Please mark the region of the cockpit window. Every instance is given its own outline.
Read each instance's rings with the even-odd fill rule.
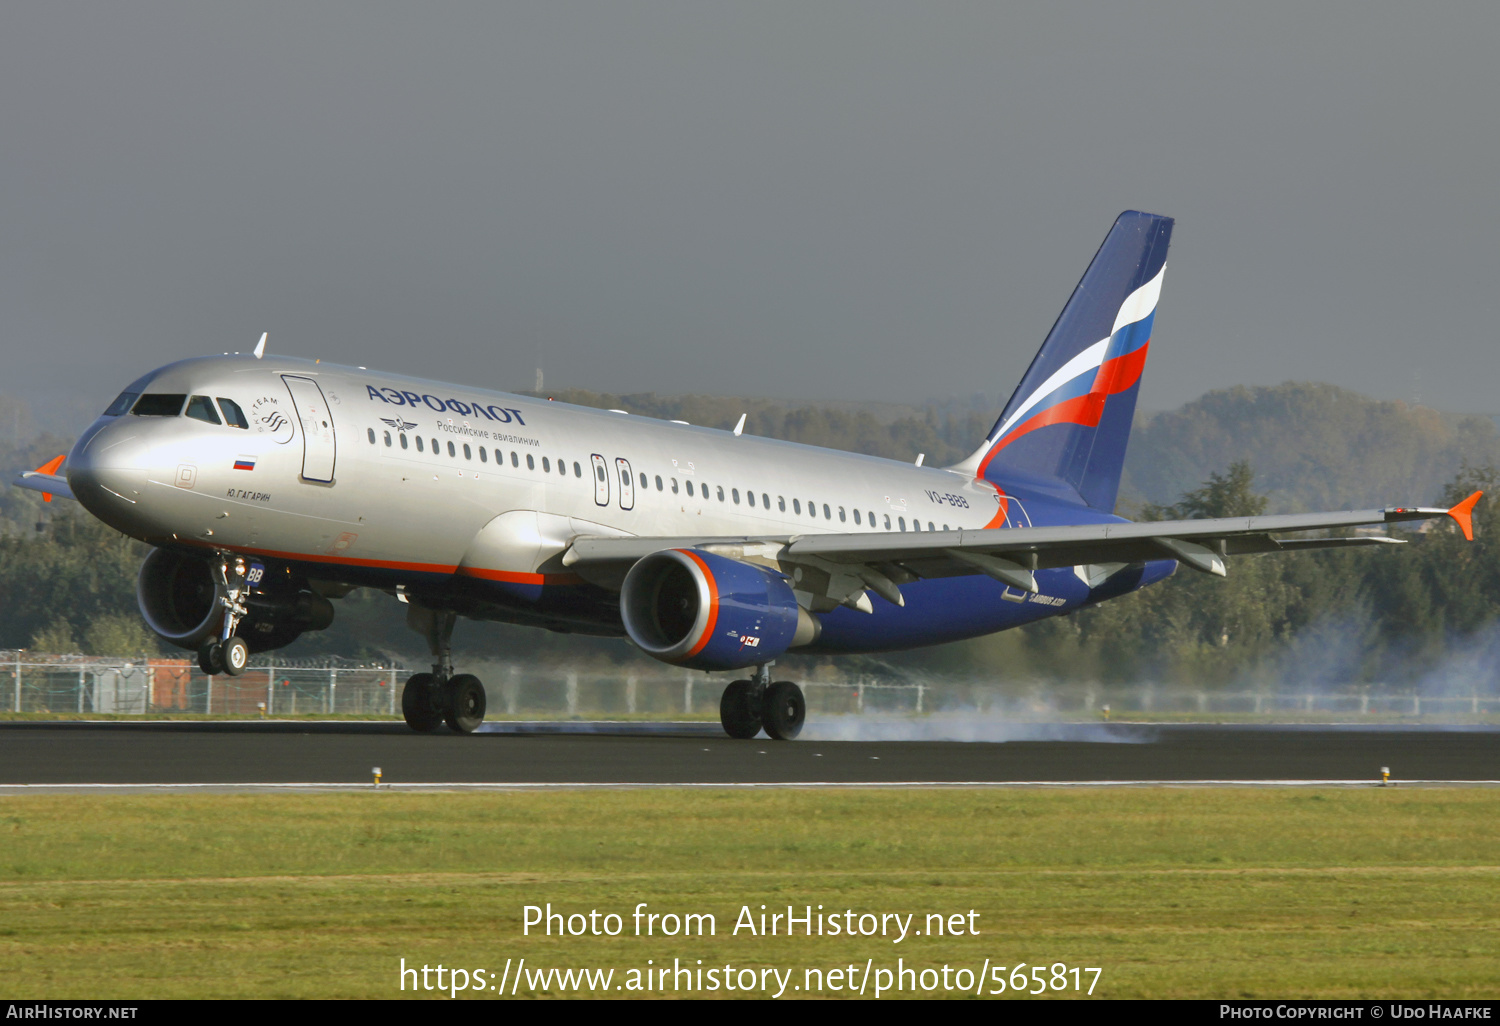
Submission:
[[[232,400],[220,396],[217,401],[223,413],[225,421],[230,425],[242,429],[248,429],[248,422],[240,406]]]
[[[221,421],[209,396],[195,395],[189,400],[186,410],[186,416],[195,419],[219,426]]]
[[[104,412],[103,416],[119,416],[129,411],[132,405],[140,394],[127,391],[121,393]]]
[[[183,394],[144,394],[134,405],[132,413],[137,416],[175,417],[180,415],[187,396]]]

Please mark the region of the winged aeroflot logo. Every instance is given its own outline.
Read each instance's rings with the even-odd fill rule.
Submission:
[[[380,418],[382,422],[398,430],[403,431],[409,430],[418,426],[415,422],[407,422],[400,418]]]

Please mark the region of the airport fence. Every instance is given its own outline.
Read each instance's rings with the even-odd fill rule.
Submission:
[[[99,657],[0,651],[0,708],[19,713],[150,715],[181,713],[250,717],[329,715],[400,718],[400,688],[415,669],[400,662],[362,663],[340,659],[280,661],[260,655],[240,677],[202,675],[193,659]],[[920,681],[862,673],[843,677],[798,676],[812,714],[919,715],[945,712],[988,713],[1019,718],[1250,715],[1339,716],[1500,716],[1500,693],[1434,694],[1369,684],[1320,691],[1197,689],[1162,685],[1040,684],[1024,687],[968,678],[923,677]],[[465,667],[485,681],[491,716],[537,718],[714,717],[723,687],[735,676],[671,669],[573,668],[505,661]]]

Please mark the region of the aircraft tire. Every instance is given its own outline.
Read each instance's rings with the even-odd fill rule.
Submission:
[[[459,674],[450,679],[444,687],[443,719],[451,730],[460,733],[471,733],[478,728],[483,721],[487,704],[486,694],[483,686],[477,677],[467,674]]]
[[[776,740],[793,740],[799,735],[805,720],[806,710],[805,698],[801,690],[795,683],[784,681],[773,683],[767,687],[762,701],[761,716],[764,728],[769,737]]]
[[[219,646],[219,660],[223,666],[223,672],[230,676],[238,676],[243,674],[248,665],[250,653],[247,643],[241,638],[237,636],[233,636]]]
[[[403,689],[401,701],[403,717],[409,728],[419,732],[430,732],[443,722],[443,716],[437,707],[436,700],[439,696],[438,681],[431,673],[418,673],[408,679]]]
[[[723,692],[720,704],[721,726],[732,739],[753,739],[761,730],[762,724],[760,704],[757,700],[755,684],[749,680],[737,680],[730,683]]]
[[[214,640],[204,641],[198,651],[198,663],[201,671],[207,675],[217,675],[225,673],[225,669],[221,644]]]

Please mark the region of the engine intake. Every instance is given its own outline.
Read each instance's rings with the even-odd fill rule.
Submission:
[[[137,595],[140,611],[148,626],[163,639],[185,649],[195,650],[206,640],[220,635],[225,609],[219,601],[220,590],[211,561],[200,556],[156,548],[144,560],[138,578]],[[272,650],[289,644],[305,631],[327,629],[334,617],[334,609],[328,599],[305,588],[305,582],[281,579],[281,575],[267,575],[266,586],[246,598],[249,611],[237,631],[253,652]]]
[[[627,634],[644,651],[662,661],[705,670],[734,669],[771,661],[794,644],[815,637],[816,625],[805,611],[800,610],[789,584],[780,573],[755,565],[697,550],[667,548],[638,560],[626,576],[621,593],[621,612]]]

